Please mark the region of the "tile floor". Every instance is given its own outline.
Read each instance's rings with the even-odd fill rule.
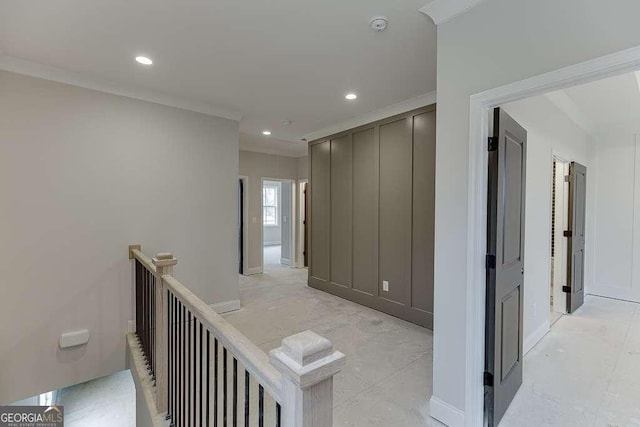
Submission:
[[[598,297],[588,296],[583,307],[571,315],[562,316],[543,339],[524,358],[524,382],[502,421],[501,426],[568,426],[621,426],[640,426],[640,305],[632,303]]]
[[[306,286],[306,270],[281,267],[267,269],[265,274],[240,278],[242,310],[224,316],[229,321],[266,352],[279,346],[284,337],[309,329],[331,340],[335,348],[347,354],[347,366],[334,380],[334,426],[410,426],[441,425],[430,418],[428,404],[431,393],[433,333],[429,330]]]

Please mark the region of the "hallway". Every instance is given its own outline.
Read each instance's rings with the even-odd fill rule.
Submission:
[[[347,367],[334,378],[334,426],[395,426],[441,425],[430,418],[428,402],[431,395],[433,333],[426,329],[306,286],[306,269],[275,269],[263,275],[241,276],[241,310],[224,317],[266,352],[279,346],[283,337],[309,329],[331,340],[335,348],[347,355]]]
[[[505,427],[572,426],[640,426],[640,311],[640,304],[592,296],[588,296],[583,307],[574,314],[560,318],[547,335],[524,357],[524,382],[500,425]]]

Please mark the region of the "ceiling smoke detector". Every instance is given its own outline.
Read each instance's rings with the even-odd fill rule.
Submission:
[[[371,19],[370,24],[372,30],[376,32],[380,32],[384,31],[387,27],[388,23],[388,19],[387,18],[382,16],[378,16]]]

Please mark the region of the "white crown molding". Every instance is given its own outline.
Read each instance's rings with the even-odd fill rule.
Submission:
[[[548,93],[544,96],[558,108],[571,120],[579,127],[589,134],[594,136],[598,128],[596,126],[580,108],[563,90]]]
[[[435,25],[439,25],[465,12],[485,0],[433,0],[418,10],[431,18]]]
[[[437,99],[436,92],[433,91],[383,108],[339,123],[335,125],[308,134],[304,137],[308,142],[364,125],[396,115],[401,114],[419,108],[436,103]]]
[[[215,107],[207,103],[146,90],[118,84],[86,76],[81,74],[34,62],[10,56],[4,55],[0,51],[0,70],[16,73],[84,88],[145,101],[219,117],[236,121],[240,121],[242,114],[237,112]]]

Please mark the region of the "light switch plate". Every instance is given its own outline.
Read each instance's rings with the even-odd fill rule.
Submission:
[[[384,279],[382,283],[383,289],[383,291],[388,292],[389,290],[389,282],[385,280]]]

